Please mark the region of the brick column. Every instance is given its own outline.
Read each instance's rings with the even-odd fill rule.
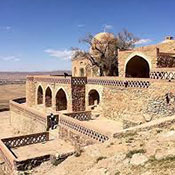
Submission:
[[[71,80],[72,97],[72,111],[74,112],[81,111],[85,111],[85,86],[87,82],[87,78],[85,77],[72,77]]]

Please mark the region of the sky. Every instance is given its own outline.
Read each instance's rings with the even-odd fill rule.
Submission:
[[[94,35],[100,32],[111,32],[116,34],[125,28],[136,36],[140,38],[140,40],[137,44],[137,46],[161,42],[166,36],[170,35],[175,36],[175,1],[173,0],[91,0],[0,0],[0,71],[42,71],[65,70],[71,70],[71,47],[78,47],[85,50],[87,47],[84,43],[79,43],[79,39],[90,33]]]

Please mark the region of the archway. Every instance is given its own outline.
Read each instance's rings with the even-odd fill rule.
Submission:
[[[100,98],[99,93],[95,90],[91,90],[88,95],[89,105],[99,104],[100,100]]]
[[[37,104],[43,104],[43,90],[41,86],[39,86],[37,92]]]
[[[66,110],[67,108],[67,100],[66,95],[63,89],[61,89],[57,92],[56,97],[56,109],[57,111]]]
[[[45,97],[45,103],[46,107],[51,107],[52,105],[52,92],[50,88],[51,87],[47,87]]]
[[[77,76],[77,70],[75,66],[74,69],[74,76]]]
[[[149,74],[150,70],[148,62],[143,58],[139,56],[135,56],[129,60],[126,66],[125,72],[125,76],[128,77],[146,78],[149,78]]]
[[[85,75],[84,68],[80,68],[80,77],[84,77]]]

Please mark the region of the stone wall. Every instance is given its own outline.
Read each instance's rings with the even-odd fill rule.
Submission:
[[[69,117],[64,115],[60,115],[59,126],[59,137],[65,140],[67,140],[74,144],[77,142],[81,145],[84,146],[89,145],[95,143],[102,143],[106,141],[111,138],[112,138],[112,133],[104,131],[101,129],[97,128],[93,125],[87,122],[83,122]]]
[[[163,119],[159,119],[156,121],[149,122],[138,126],[133,127],[116,132],[113,136],[114,138],[118,138],[133,137],[137,139],[136,136],[137,136],[140,141],[141,139],[141,137],[145,137],[144,140],[150,139],[150,137],[152,137],[154,138],[156,134],[162,132],[162,131],[171,130],[175,130],[175,125],[174,127],[175,121],[175,116],[171,116]]]
[[[21,133],[26,134],[31,134],[35,133],[42,132],[46,131],[47,128],[46,123],[46,118],[45,114],[40,113],[37,111],[33,111],[33,109],[29,107],[25,106],[25,104],[18,104],[15,102],[11,101],[10,104],[10,119],[11,125]]]
[[[72,97],[72,111],[74,112],[81,111],[85,111],[85,86],[87,82],[87,79],[84,77],[85,78],[81,77],[72,77],[71,83]]]
[[[173,40],[169,41],[171,42],[165,42],[159,43],[155,45],[151,45],[142,47],[136,47],[135,49],[128,51],[119,51],[118,60],[119,76],[121,77],[125,77],[125,68],[128,61],[135,56],[139,56],[145,59],[148,63],[151,71],[159,66],[156,64],[158,63],[157,61],[159,53],[163,53],[162,52],[167,54],[170,55],[167,53],[173,53],[175,54],[174,48],[175,46],[175,41]],[[165,54],[164,54],[162,58],[165,59]]]
[[[80,58],[72,60],[72,76],[77,77],[81,76],[80,68],[81,69],[85,70],[84,71],[84,76],[93,77],[99,76],[98,75],[98,68],[95,66],[91,66],[91,62],[87,59],[83,58]]]
[[[99,110],[102,116],[115,120],[124,121],[122,120],[128,120],[136,122],[146,122],[144,121],[155,119],[172,115],[174,115],[175,111],[174,94],[175,96],[175,82],[170,82],[163,80],[151,80],[147,79],[150,84],[148,88],[134,87],[128,87],[112,85],[106,85],[86,84],[86,107],[88,110],[88,92],[93,89],[97,90],[99,92],[100,98]],[[136,81],[140,82],[144,81],[144,79],[133,79]],[[167,94],[169,97],[169,103],[167,103]],[[106,81],[110,80],[111,78],[106,78]],[[124,79],[127,80],[133,81],[130,79]]]
[[[67,100],[67,111],[72,111],[72,103],[71,84],[71,78],[69,77],[63,78],[65,77],[47,76],[34,76],[32,81],[29,80],[31,79],[27,79],[26,92],[27,105],[30,106],[34,107],[41,111],[46,112],[52,110],[56,111],[56,98],[57,92],[61,89],[65,92]],[[49,110],[45,105],[45,95],[46,89],[49,87],[51,89],[52,95],[52,105]],[[38,105],[37,102],[37,90],[40,85],[43,91],[43,104]]]
[[[139,50],[127,51],[120,51],[119,53],[118,60],[119,76],[121,77],[125,77],[125,71],[126,71],[125,69],[127,64],[129,60],[135,56],[139,56],[143,58],[148,62],[150,69],[150,70],[154,68],[156,68],[157,58],[157,52],[156,48],[148,49],[144,48],[146,49]]]
[[[27,105],[31,107],[31,106],[35,105],[35,96],[36,88],[34,80],[34,78],[30,76],[27,77],[26,86],[26,101]]]

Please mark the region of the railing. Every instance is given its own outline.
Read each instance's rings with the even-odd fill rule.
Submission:
[[[2,139],[0,141],[0,155],[3,160],[4,160],[6,167],[9,170],[5,173],[9,174],[13,174],[14,172],[14,170],[26,170],[27,165],[34,166],[41,164],[44,161],[49,160],[50,156],[49,154],[43,156],[37,157],[31,159],[23,160],[18,160],[18,158],[11,150],[11,148],[13,148],[27,145],[45,142],[45,141],[49,141],[49,133],[47,132],[42,132],[44,133],[39,133],[21,136],[14,137]]]
[[[113,79],[115,78],[108,80],[110,79],[105,79],[105,78],[103,79],[99,78],[101,79],[96,78],[98,79],[93,79],[89,78],[87,81],[88,84],[92,84],[103,85],[112,86],[127,87],[133,87],[144,88],[148,88],[150,86],[150,82],[147,80],[132,80],[134,79],[130,80],[119,80]]]
[[[87,82],[87,78],[85,77],[72,77],[71,80],[72,85],[85,85]]]
[[[175,70],[174,72],[170,71],[164,71],[158,70],[156,71],[157,70],[153,71],[150,73],[150,78],[153,79],[169,79],[167,80],[175,79]]]
[[[80,112],[68,113],[64,114],[72,118],[82,121],[87,121],[91,119],[91,111],[84,111]]]
[[[13,148],[27,145],[39,143],[44,142],[49,140],[49,133],[47,132],[41,132],[43,133],[39,133],[27,135],[20,136],[9,138],[2,139],[3,143],[9,148]]]
[[[66,77],[62,76],[29,76],[28,75],[27,80],[32,81],[39,81],[44,82],[55,83],[66,84],[70,84],[71,82],[71,77],[70,76]]]
[[[37,119],[40,123],[45,124],[47,123],[47,117],[43,115],[46,115],[44,114],[43,114],[37,111],[35,111],[32,109],[22,104],[20,104],[16,102],[11,100],[10,103],[10,109],[12,110],[16,110],[24,112],[27,114],[32,118],[33,118]]]
[[[78,133],[81,135],[83,135],[87,137],[88,137],[94,141],[98,142],[102,142],[102,143],[106,141],[110,138],[111,134],[106,132],[100,131],[96,128],[95,128],[92,126],[90,124],[79,121],[72,118],[70,118],[64,115],[62,115],[60,116],[59,125],[64,128],[68,128],[68,129]]]
[[[12,153],[0,139],[0,156],[3,160],[5,162],[6,166],[7,169],[5,173],[12,174],[12,172],[14,169],[14,163],[16,159],[14,155]]]

